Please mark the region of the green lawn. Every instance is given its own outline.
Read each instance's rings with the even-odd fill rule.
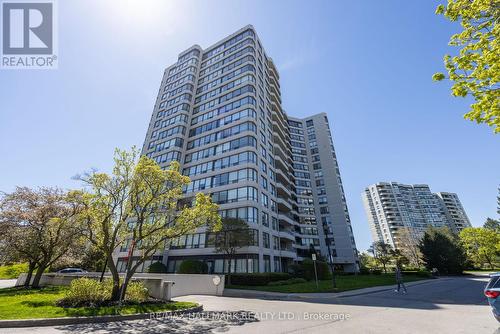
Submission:
[[[319,288],[316,287],[315,281],[309,281],[305,283],[301,283],[288,285],[274,286],[246,286],[234,285],[226,286],[226,288],[241,289],[255,290],[288,293],[301,293],[324,292],[337,292],[370,287],[388,285],[395,285],[395,278],[393,272],[392,274],[370,275],[358,275],[336,276],[337,286],[336,290],[332,289],[332,280],[325,280],[319,281]],[[404,282],[408,282],[420,280],[428,278],[415,275],[408,274],[403,276]]]
[[[14,288],[0,289],[0,320],[17,319],[50,318],[77,316],[93,316],[100,315],[129,314],[155,312],[170,310],[178,310],[197,306],[197,303],[183,302],[172,302],[160,304],[138,305],[115,306],[92,308],[64,308],[56,306],[54,302],[63,297],[67,287],[47,287],[40,290],[21,290]]]

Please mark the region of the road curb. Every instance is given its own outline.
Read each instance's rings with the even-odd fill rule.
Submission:
[[[5,320],[0,320],[0,328],[12,328],[31,327],[54,326],[79,324],[98,323],[113,322],[120,321],[133,320],[154,319],[158,318],[159,319],[166,317],[184,314],[195,313],[203,311],[203,305],[199,305],[199,306],[177,311],[162,311],[147,313],[124,315],[109,315],[103,316],[81,317],[48,318],[36,319]]]

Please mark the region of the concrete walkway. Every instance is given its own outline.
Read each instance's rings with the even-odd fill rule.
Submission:
[[[257,298],[273,300],[293,300],[316,299],[326,299],[348,297],[362,295],[384,291],[394,290],[395,284],[391,285],[387,285],[346,291],[335,293],[336,292],[320,293],[285,293],[265,291],[240,289],[225,289],[223,295],[223,296],[228,297],[253,298]],[[406,283],[404,284],[408,287],[429,283],[434,281],[434,279],[429,279]],[[444,277],[439,280],[447,280],[451,278]]]

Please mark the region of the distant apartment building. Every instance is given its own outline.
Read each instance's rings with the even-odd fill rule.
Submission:
[[[219,206],[221,217],[235,217],[244,220],[254,232],[254,244],[240,249],[231,267],[237,272],[272,272],[287,271],[289,266],[310,256],[312,248],[344,271],[357,271],[358,258],[327,117],[324,113],[302,119],[290,118],[282,108],[281,91],[278,72],[272,60],[266,53],[253,27],[247,26],[205,50],[196,45],[181,53],[177,62],[165,70],[143,147],[142,153],[158,162],[162,168],[167,168],[172,160],[180,161],[182,173],[193,180],[184,190],[185,201],[191,200],[198,192],[208,193]],[[170,272],[176,272],[183,260],[194,259],[206,262],[210,272],[219,273],[228,272],[228,259],[214,250],[214,234],[201,228],[196,233],[173,240],[164,250],[160,250],[151,261],[162,261]],[[127,247],[118,252],[119,269],[123,269],[127,259]],[[147,270],[148,262],[140,270]]]
[[[447,218],[450,228],[456,233],[460,232],[463,229],[471,226],[470,222],[460,201],[456,193],[438,192],[437,195],[441,201],[442,212]]]
[[[453,232],[457,233],[466,227],[470,227],[471,225],[457,195],[453,193],[432,193],[428,185],[419,184],[409,185],[392,182],[382,182],[367,187],[363,193],[362,197],[373,240],[390,244],[393,248],[398,248],[398,231],[407,230],[413,237],[420,238],[429,226],[438,227],[449,227]]]

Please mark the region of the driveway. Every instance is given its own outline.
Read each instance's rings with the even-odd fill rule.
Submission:
[[[494,334],[498,328],[498,323],[492,316],[482,291],[487,281],[487,277],[455,277],[434,280],[410,287],[407,295],[385,290],[356,296],[289,300],[271,300],[263,298],[243,298],[204,296],[188,296],[175,298],[179,300],[202,302],[206,311],[236,311],[240,310],[254,312],[259,321],[254,322],[240,321],[218,317],[215,321],[210,315],[200,319],[175,319],[140,321],[132,321],[117,323],[66,326],[37,328],[0,330],[0,333],[69,333],[73,332],[88,333],[193,333],[208,332],[249,333],[269,334],[278,333],[457,333]]]

